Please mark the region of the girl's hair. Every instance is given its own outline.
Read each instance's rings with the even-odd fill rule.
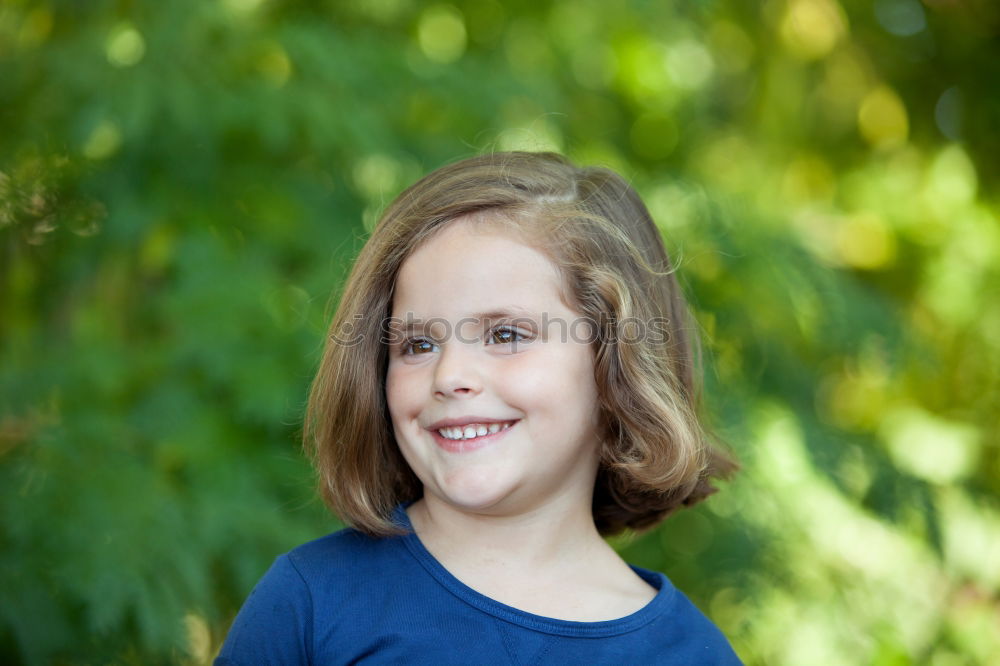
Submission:
[[[321,363],[310,393],[304,437],[318,473],[321,494],[332,511],[357,528],[376,537],[399,532],[391,518],[395,505],[421,497],[422,485],[406,463],[395,442],[385,396],[387,353],[385,338],[396,277],[403,262],[419,246],[449,222],[463,217],[506,225],[552,260],[564,276],[567,303],[594,326],[594,362],[601,412],[601,461],[594,493],[593,518],[602,535],[651,526],[679,507],[692,505],[715,491],[708,479],[727,475],[736,468],[733,460],[711,443],[697,416],[696,357],[692,342],[692,323],[658,231],[637,193],[617,174],[605,168],[579,168],[553,153],[509,152],[474,157],[437,169],[404,191],[386,210],[354,265],[330,329]]]

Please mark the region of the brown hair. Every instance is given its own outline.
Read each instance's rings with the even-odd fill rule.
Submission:
[[[657,229],[637,193],[618,175],[605,168],[577,168],[557,154],[515,152],[484,155],[450,164],[427,175],[398,196],[384,213],[353,267],[331,327],[320,366],[310,394],[304,436],[318,474],[321,493],[329,508],[354,527],[376,536],[397,533],[390,516],[396,504],[420,498],[422,486],[403,458],[394,439],[385,396],[387,353],[384,337],[397,273],[411,252],[450,221],[471,216],[510,223],[560,268],[574,308],[591,322],[601,322],[594,343],[595,376],[601,405],[602,449],[593,502],[593,518],[602,535],[653,525],[676,508],[694,504],[715,491],[708,479],[727,475],[736,467],[731,458],[711,443],[698,418],[694,344],[686,305]],[[622,328],[629,322],[658,322],[665,327],[665,336],[632,336]]]

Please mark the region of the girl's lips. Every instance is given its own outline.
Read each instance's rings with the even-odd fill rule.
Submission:
[[[470,439],[464,439],[456,440],[445,438],[436,430],[432,430],[431,433],[438,446],[444,450],[451,453],[464,453],[473,451],[495,443],[503,437],[519,423],[519,419],[512,422],[510,426],[494,433],[490,433]]]

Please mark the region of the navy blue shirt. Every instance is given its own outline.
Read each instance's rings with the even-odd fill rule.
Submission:
[[[278,558],[245,602],[230,631],[215,666],[254,664],[553,664],[577,662],[591,664],[741,664],[723,635],[664,575],[632,566],[635,572],[659,591],[653,600],[635,613],[615,620],[592,622],[568,621],[539,616],[500,603],[463,584],[434,559],[414,533],[404,510],[398,509],[397,518],[410,532],[404,536],[375,539],[349,528],[307,543]]]

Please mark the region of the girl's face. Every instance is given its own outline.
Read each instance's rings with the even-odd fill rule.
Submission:
[[[523,514],[545,506],[584,509],[589,512],[599,457],[597,430],[598,400],[588,329],[561,299],[561,278],[555,265],[546,256],[492,225],[461,219],[448,224],[404,261],[395,286],[386,391],[394,433],[403,455],[424,486],[425,501],[442,501],[461,510],[498,515]]]

